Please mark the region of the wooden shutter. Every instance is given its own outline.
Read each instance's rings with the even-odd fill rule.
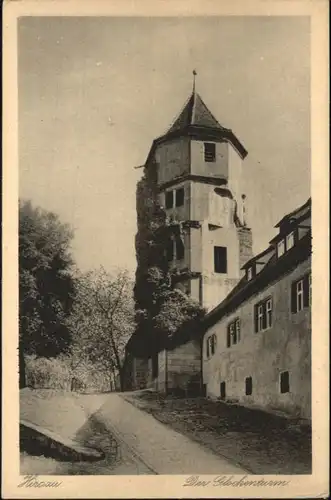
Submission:
[[[291,311],[292,313],[296,313],[297,311],[297,284],[295,281],[291,286]]]
[[[309,275],[307,274],[303,279],[303,306],[305,307],[309,307]]]
[[[264,301],[262,305],[263,314],[262,325],[263,329],[266,329],[267,327],[267,320],[266,305],[266,301]]]
[[[206,341],[206,352],[208,359],[210,355],[210,348],[209,344],[210,344],[209,340],[209,336]]]
[[[227,328],[227,347],[230,347],[231,345],[231,337],[230,324]]]
[[[255,333],[259,332],[258,331],[258,305],[255,305],[254,308],[254,320],[255,326],[254,324],[255,329]]]

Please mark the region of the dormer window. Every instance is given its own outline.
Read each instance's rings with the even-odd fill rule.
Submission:
[[[250,267],[247,270],[247,280],[250,281],[253,277],[253,269],[254,268]]]
[[[293,231],[287,235],[286,238],[286,248],[287,250],[291,249],[294,245],[295,240],[294,239],[294,233]]]
[[[285,252],[285,240],[283,239],[277,243],[277,255],[278,257],[282,256]]]

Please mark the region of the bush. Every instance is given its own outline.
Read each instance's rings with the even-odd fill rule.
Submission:
[[[82,392],[107,392],[115,389],[115,388],[108,373],[98,371],[91,365],[80,365],[79,369],[71,370],[71,359],[67,356],[61,356],[49,359],[35,356],[36,355],[26,356],[26,370],[27,386],[34,389],[45,389],[72,390]]]

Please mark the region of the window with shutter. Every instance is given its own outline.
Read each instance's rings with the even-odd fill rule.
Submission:
[[[272,327],[272,298],[269,298],[262,301],[255,306],[254,317],[255,315],[255,333],[263,331]]]
[[[270,299],[269,298],[266,302],[266,327],[269,328],[272,326],[272,300]]]
[[[236,344],[240,341],[240,320],[241,319],[237,318],[231,322],[227,327],[227,347],[229,347]]]
[[[263,329],[263,304],[259,304],[258,307],[258,331],[264,330]]]

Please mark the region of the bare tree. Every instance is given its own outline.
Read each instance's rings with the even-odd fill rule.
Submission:
[[[69,323],[73,341],[71,357],[72,369],[76,369],[80,363],[87,360],[93,364],[94,369],[107,374],[110,380],[115,381],[117,374],[119,378],[121,391],[124,387],[124,370],[123,366],[126,342],[133,332],[134,324],[133,282],[126,271],[119,271],[115,273],[109,273],[103,267],[98,270],[81,275],[76,278],[76,297]]]

